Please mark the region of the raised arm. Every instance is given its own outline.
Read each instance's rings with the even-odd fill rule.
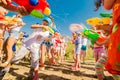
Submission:
[[[29,13],[25,7],[21,6],[19,6],[17,7],[12,4],[11,5],[11,0],[0,0],[0,6],[1,6],[8,10],[15,12],[17,12],[23,15],[23,16],[28,15],[29,15]]]
[[[104,42],[100,42],[96,41],[95,43],[100,46],[104,45],[108,43],[109,43],[110,39],[110,36],[108,36],[106,40]]]
[[[112,8],[116,0],[102,0],[103,4],[103,7],[107,10],[113,9]]]
[[[31,26],[32,29],[40,28],[44,28],[45,30],[49,30],[48,27],[48,26],[36,24],[32,25]]]

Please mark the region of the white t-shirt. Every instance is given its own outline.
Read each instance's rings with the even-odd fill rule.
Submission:
[[[34,48],[38,48],[43,41],[47,38],[48,38],[49,34],[49,31],[42,32],[44,31],[41,29],[35,29],[35,31],[26,39],[24,41],[25,46],[30,49]]]
[[[61,43],[62,41],[61,46],[63,49],[65,46],[65,39],[61,39]]]
[[[87,45],[87,38],[82,37],[82,45]]]

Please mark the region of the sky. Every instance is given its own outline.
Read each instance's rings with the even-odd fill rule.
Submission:
[[[98,14],[103,13],[111,13],[109,12],[104,10],[102,6],[98,11],[95,12],[94,9],[95,9],[94,4],[94,0],[47,0],[50,6],[51,12],[52,10],[51,16],[53,16],[53,18],[54,18],[57,29],[59,30],[62,35],[67,36],[71,36],[71,33],[69,29],[70,24],[76,23],[80,24],[78,23],[81,23],[88,27],[89,29],[90,27],[90,26],[86,24],[86,20],[89,18],[96,17],[100,17],[100,15]],[[25,16],[24,15],[23,20],[26,24],[27,25],[23,27],[21,31],[28,32],[26,33],[30,34],[32,33],[32,29],[30,27],[31,24],[40,23],[41,23],[42,20],[29,15],[30,16]],[[6,15],[11,16],[16,13],[10,12]]]

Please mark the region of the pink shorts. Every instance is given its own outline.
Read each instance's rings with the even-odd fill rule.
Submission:
[[[101,56],[103,54],[105,54],[104,49],[104,47],[94,47],[94,57],[97,58]]]

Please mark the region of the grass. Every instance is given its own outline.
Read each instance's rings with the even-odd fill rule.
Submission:
[[[66,59],[73,59],[73,56],[74,44],[73,45],[70,41],[69,43],[68,41],[66,51],[65,57],[66,55]],[[94,59],[93,54],[93,49],[89,46],[91,45],[87,45],[86,56],[86,60],[93,60]]]

